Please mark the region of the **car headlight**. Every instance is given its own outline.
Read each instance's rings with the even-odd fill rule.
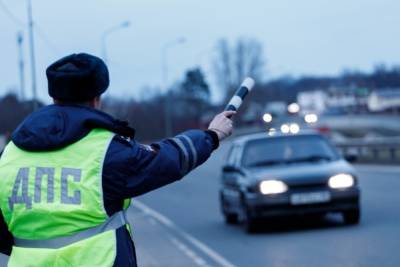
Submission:
[[[261,193],[266,195],[269,194],[277,194],[286,192],[288,190],[287,186],[284,182],[276,180],[267,180],[261,182],[259,188],[260,186],[260,191]]]
[[[343,174],[338,174],[331,177],[329,179],[328,183],[329,187],[333,188],[334,189],[346,188],[350,187],[354,185],[355,181],[353,176],[349,174],[341,173]]]

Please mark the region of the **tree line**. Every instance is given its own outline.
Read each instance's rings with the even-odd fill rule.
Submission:
[[[340,88],[345,92],[348,88],[361,87],[371,89],[400,88],[400,66],[388,67],[384,65],[379,65],[370,73],[355,71],[345,71],[336,77],[330,76],[323,77],[311,76],[295,78],[286,76],[268,81],[265,69],[267,59],[264,54],[262,44],[255,39],[247,38],[240,38],[233,43],[223,39],[218,42],[215,48],[215,54],[212,65],[219,89],[223,96],[220,103],[212,103],[211,98],[211,89],[201,68],[197,66],[186,71],[181,81],[177,82],[166,91],[157,91],[144,99],[121,99],[110,97],[104,99],[103,109],[118,118],[129,122],[137,131],[137,135],[140,140],[151,140],[164,137],[166,124],[165,113],[168,109],[172,119],[171,127],[174,133],[190,128],[205,127],[215,113],[222,110],[224,106],[244,77],[251,76],[258,81],[256,86],[244,104],[243,108],[235,119],[238,126],[243,122],[242,116],[253,103],[264,105],[269,102],[274,101],[294,102],[298,93],[302,91],[319,90],[328,90],[333,87]],[[16,127],[33,109],[33,101],[21,101],[15,94],[11,93],[0,99],[0,134],[12,132]]]

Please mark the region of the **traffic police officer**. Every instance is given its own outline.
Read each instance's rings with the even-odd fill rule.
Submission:
[[[100,58],[84,53],[65,57],[50,65],[46,71],[49,95],[54,99],[54,104],[45,107],[27,117],[15,131],[0,160],[0,214],[1,252],[10,253],[9,266],[21,267],[26,266],[136,266],[135,250],[125,216],[125,211],[129,204],[130,198],[143,194],[180,179],[208,159],[213,150],[217,148],[220,140],[230,135],[232,131],[232,122],[228,117],[235,113],[230,111],[221,113],[214,118],[208,130],[191,130],[148,146],[142,145],[134,140],[134,130],[127,125],[98,110],[100,103],[100,95],[105,92],[109,84],[108,68]]]

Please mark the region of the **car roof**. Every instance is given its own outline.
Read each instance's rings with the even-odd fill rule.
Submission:
[[[296,134],[285,134],[281,132],[276,132],[272,135],[269,135],[268,132],[264,132],[249,134],[237,137],[233,140],[233,143],[238,145],[248,143],[246,142],[255,140],[264,139],[271,139],[283,137],[293,137],[293,138],[301,136],[322,136],[321,134],[313,130],[303,130]]]

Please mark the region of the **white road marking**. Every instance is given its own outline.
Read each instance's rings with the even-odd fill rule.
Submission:
[[[133,205],[139,209],[144,213],[151,216],[159,222],[163,224],[171,229],[177,233],[188,242],[208,256],[214,261],[223,267],[237,267],[230,262],[218,253],[203,243],[199,240],[187,233],[176,225],[169,219],[163,215],[156,211],[152,209],[143,203],[137,200],[133,201]]]
[[[137,200],[136,199],[133,203],[133,205],[140,209],[142,212],[153,217],[155,219],[166,226],[171,227],[175,226],[174,225],[174,223],[167,218],[161,214],[150,208],[148,206]]]
[[[154,226],[155,225],[157,225],[157,221],[152,217],[148,217],[148,220],[150,224]]]
[[[175,238],[171,237],[170,239],[173,244],[187,256],[192,259],[194,263],[195,263],[199,266],[204,267],[210,267],[212,266],[208,265],[206,261],[199,256],[192,250],[190,249],[184,244]]]

